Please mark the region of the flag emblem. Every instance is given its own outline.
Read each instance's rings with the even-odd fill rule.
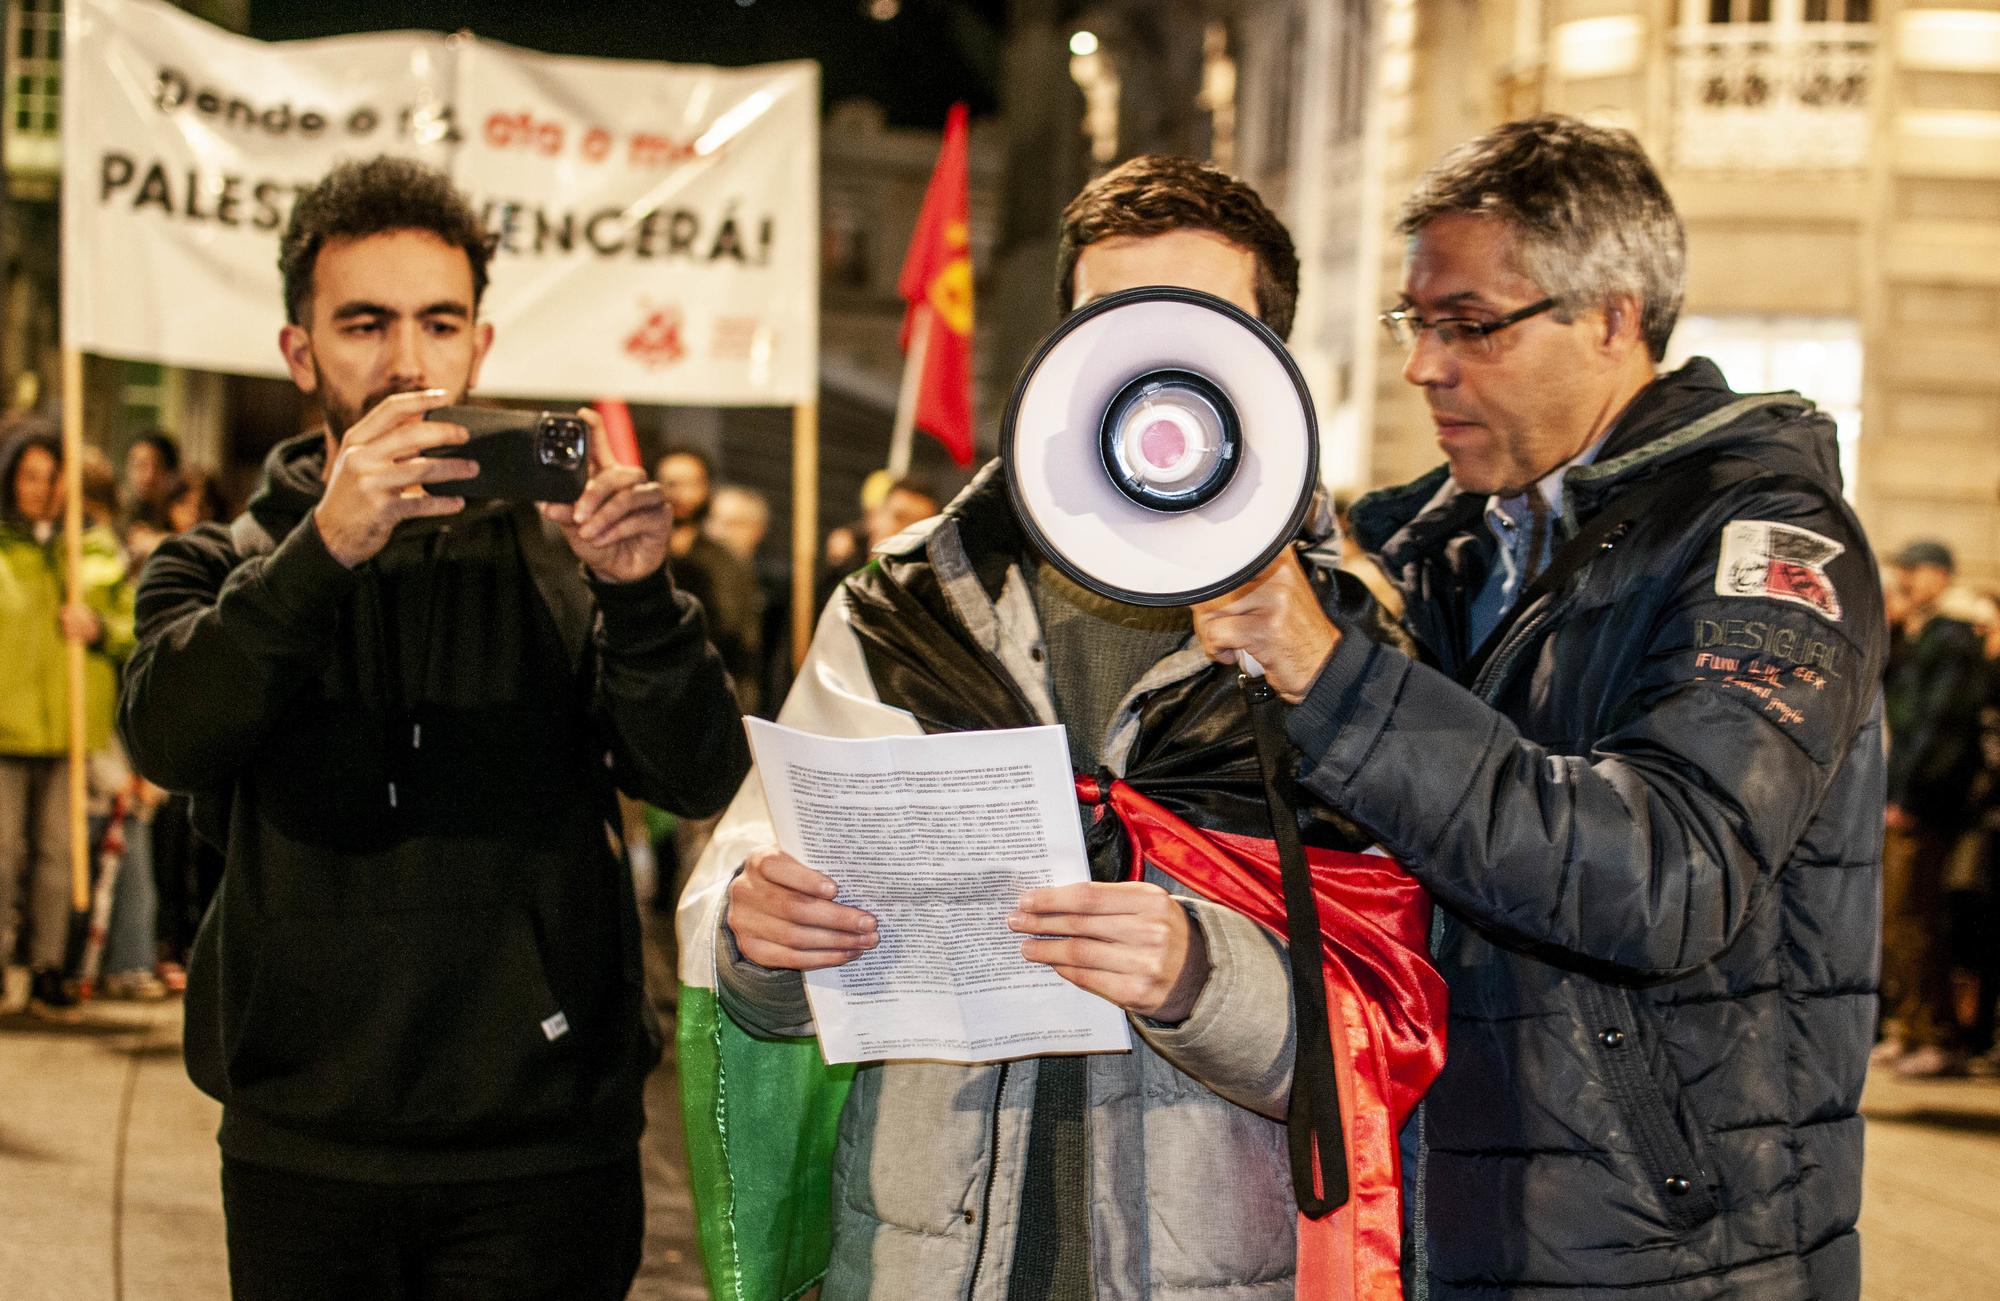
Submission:
[[[1835,621],[1841,619],[1842,608],[1836,591],[1824,567],[1845,550],[1844,545],[1804,528],[1775,522],[1738,520],[1730,522],[1724,531],[1714,591],[1723,596],[1773,598],[1807,606]]]
[[[974,279],[970,253],[969,132],[967,106],[959,103],[950,109],[936,166],[928,186],[898,282],[898,293],[907,305],[900,343],[906,354],[906,385],[914,404],[906,411],[899,409],[898,418],[940,439],[958,465],[970,464],[973,453],[971,339],[974,322]]]
[[[680,311],[676,307],[658,308],[648,304],[642,309],[647,313],[642,324],[628,336],[624,346],[626,352],[643,365],[655,369],[677,362],[686,355],[687,349],[682,337],[683,320]]]

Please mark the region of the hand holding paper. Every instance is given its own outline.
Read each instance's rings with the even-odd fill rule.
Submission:
[[[876,919],[864,911],[834,902],[836,883],[777,848],[771,847],[750,854],[744,870],[730,886],[727,920],[740,952],[753,963],[774,970],[816,970],[850,962],[878,944]]]
[[[743,957],[761,965],[803,970],[823,1054],[829,1062],[922,1058],[971,1062],[1049,1053],[1126,1050],[1131,1042],[1124,1015],[1086,983],[1029,960],[1008,921],[1024,896],[1042,887],[1085,888],[1088,871],[1063,732],[1056,727],[863,740],[817,737],[751,718],[747,723],[780,847],[753,855],[730,890],[728,923]],[[1171,927],[1150,907],[1091,928],[1108,930],[1110,941],[1087,935],[1078,939],[1139,969],[1113,975],[1114,987],[1145,993],[1147,969],[1164,970],[1171,957],[1134,958],[1140,948],[1111,941],[1171,937]],[[1074,954],[1079,973],[1092,969],[1092,958]]]
[[[1144,882],[1086,883],[1022,891],[1020,908],[1007,919],[1012,930],[1035,936],[1022,944],[1023,957],[1047,964],[1066,980],[1142,1016],[1169,1023],[1185,1020],[1206,981],[1209,968],[1202,936],[1178,902],[1162,888]]]

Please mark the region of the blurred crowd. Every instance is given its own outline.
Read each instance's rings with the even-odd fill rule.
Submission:
[[[141,567],[161,538],[234,513],[213,470],[184,462],[172,436],[149,430],[132,442],[120,474],[100,450],[85,449],[82,600],[68,605],[61,544],[62,472],[59,431],[47,420],[20,415],[0,427],[0,597],[10,634],[0,642],[0,953],[6,960],[4,1014],[72,1022],[86,997],[157,1000],[182,988],[186,956],[220,874],[220,856],[192,832],[188,803],[137,777],[124,759],[113,726],[118,672],[133,643],[133,597]],[[1885,817],[1882,1035],[1875,1064],[1905,1077],[2000,1076],[1995,1010],[2000,1004],[2000,594],[1962,583],[1949,547],[1927,539],[1907,544],[1883,564],[1894,641],[1884,691],[1889,751],[1889,799]],[[745,712],[770,717],[789,688],[792,662],[788,558],[770,535],[771,503],[753,487],[717,482],[704,452],[673,447],[653,467],[674,511],[673,564],[676,580],[701,601]],[[939,497],[924,483],[878,475],[863,492],[858,518],[827,531],[815,580],[816,605],[882,541],[939,510]],[[91,908],[81,915],[71,907],[64,638],[85,644]],[[658,899],[667,907],[709,828],[650,810],[637,840],[650,846]]]
[[[1885,565],[1885,594],[1892,638],[1884,695],[1889,751],[1883,878],[1883,1031],[1874,1062],[1909,1078],[1962,1074],[2000,1076],[2000,1048],[1995,1039],[1996,995],[2000,995],[2000,594],[1960,583],[1952,551],[1938,540],[1919,540],[1902,547]]]
[[[186,802],[134,775],[114,732],[118,674],[134,643],[133,601],[140,569],[160,539],[230,513],[214,472],[182,462],[176,442],[162,431],[148,431],[133,441],[121,477],[101,450],[86,448],[81,476],[84,517],[78,602],[69,603],[62,540],[62,451],[58,427],[43,417],[22,415],[0,425],[0,609],[9,634],[0,644],[0,955],[5,957],[4,1012],[57,1021],[77,1020],[82,997],[158,1000],[184,985],[186,954],[219,875],[220,858],[192,834]],[[65,640],[84,644],[88,856],[92,867],[91,907],[81,915],[72,906]]]

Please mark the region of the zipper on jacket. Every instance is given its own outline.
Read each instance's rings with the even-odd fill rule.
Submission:
[[[1541,610],[1511,631],[1473,683],[1471,689],[1490,704],[1496,704],[1498,688],[1505,683],[1521,653],[1537,633],[1568,605],[1571,595],[1579,591],[1592,563],[1614,549],[1632,527],[1629,520],[1612,528],[1600,543],[1597,551],[1579,565],[1566,582],[1570,594],[1551,592]]]
[[[1429,1146],[1427,1116],[1428,1102],[1419,1100],[1414,1116],[1416,1131],[1415,1172],[1411,1184],[1411,1281],[1406,1301],[1429,1301],[1429,1274],[1427,1180]],[[1428,936],[1429,955],[1434,959],[1442,944],[1445,935],[1447,918],[1443,909],[1434,905]]]
[[[1418,1104],[1415,1119],[1417,1127],[1417,1167],[1412,1184],[1412,1279],[1408,1301],[1429,1301],[1429,1259],[1427,1233],[1427,1167],[1429,1151],[1427,1119],[1427,1101]],[[1489,705],[1495,704],[1498,688],[1505,683],[1524,649],[1568,602],[1552,595],[1545,607],[1515,628],[1508,636],[1473,683],[1470,690]],[[1448,919],[1442,909],[1434,909],[1429,945],[1431,956],[1435,959],[1444,938]]]
[[[1551,620],[1560,604],[1552,597],[1550,603],[1514,630],[1487,664],[1470,689],[1489,705],[1495,703],[1498,687],[1505,683],[1521,653],[1537,632]]]
[[[1001,1113],[1011,1062],[999,1062],[995,1094],[989,1122],[989,1170],[982,1193],[975,1251],[964,1294],[965,1301],[970,1301],[976,1291],[989,1237],[992,1193],[999,1161]],[[1027,719],[1039,719],[1040,715],[998,653],[974,641],[972,649],[985,662],[995,678],[1004,685]],[[1093,1252],[1089,1262],[1092,1274],[1092,1288],[1095,1292],[1095,1257]]]
[[[998,1169],[1001,1113],[1011,1062],[1004,1061],[998,1064],[995,1093],[989,1118],[988,1137],[989,1168],[981,1196],[974,1256],[963,1294],[965,1301],[970,1301],[977,1288],[989,1236],[992,1192]],[[975,640],[970,644],[975,655],[983,661],[995,679],[1003,685],[1026,719],[1039,721],[1041,716],[999,654]],[[938,542],[935,536],[925,545],[925,555],[935,574],[937,563],[931,548]],[[980,594],[991,610],[993,603],[981,588]]]
[[[999,1064],[995,1095],[989,1123],[989,1170],[982,1193],[979,1225],[975,1253],[964,1296],[969,1301],[976,1290],[988,1238],[991,1198],[999,1161],[999,1136],[1001,1107],[1011,1062],[1004,1061]]]
[[[1419,1102],[1414,1118],[1416,1129],[1415,1169],[1411,1184],[1411,1275],[1407,1301],[1429,1301],[1429,1270],[1427,1180],[1429,1145],[1426,1101]],[[1551,597],[1550,603],[1511,632],[1470,687],[1474,694],[1490,705],[1499,685],[1506,681],[1522,651],[1565,603]],[[1446,938],[1447,918],[1442,908],[1434,908],[1428,947],[1434,960]]]

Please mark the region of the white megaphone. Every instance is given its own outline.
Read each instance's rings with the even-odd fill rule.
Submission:
[[[999,445],[1011,500],[1030,540],[1067,576],[1103,596],[1138,606],[1177,606],[1205,600],[1235,589],[1261,571],[1296,536],[1317,488],[1317,434],[1306,383],[1281,340],[1264,324],[1221,298],[1185,288],[1158,286],[1121,291],[1093,302],[1066,318],[1027,363],[1004,413]]]
[[[1048,337],[1022,372],[1004,414],[999,447],[1012,504],[1030,540],[1069,578],[1113,600],[1144,606],[1187,605],[1232,591],[1259,573],[1297,535],[1317,488],[1317,428],[1307,386],[1281,340],[1263,324],[1221,298],[1179,287],[1146,287],[1109,295],[1072,314]],[[1321,965],[1322,931],[1286,774],[1290,767],[1281,703],[1250,655],[1239,653],[1239,676],[1262,774],[1282,876],[1298,1042],[1287,1127],[1295,1200],[1306,1215],[1321,1219],[1346,1202],[1350,1188]]]

